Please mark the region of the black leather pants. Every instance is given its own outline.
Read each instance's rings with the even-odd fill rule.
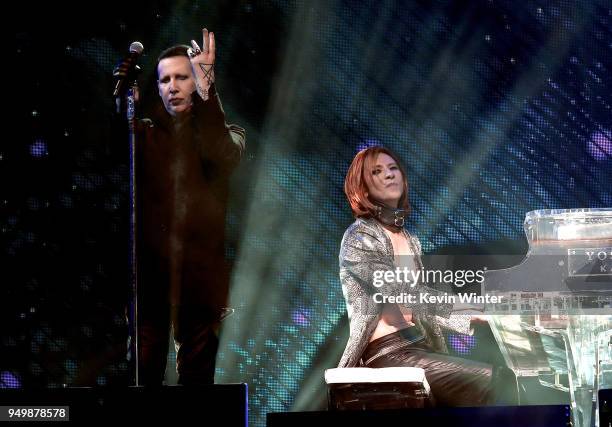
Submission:
[[[423,368],[428,382],[431,388],[433,404],[437,406],[480,406],[498,404],[516,404],[516,380],[510,370],[506,368],[494,368],[492,365],[434,352],[414,326],[382,337],[370,342],[362,356],[365,366],[371,368],[394,367],[416,367]]]
[[[170,327],[171,322],[174,332],[174,340],[177,347],[177,361],[178,383],[184,385],[195,385],[210,384],[214,383],[215,360],[218,347],[218,338],[216,333],[217,323],[206,317],[201,316],[202,310],[181,310],[177,315],[173,315],[171,321],[167,307],[159,306],[154,316],[141,316],[139,328],[140,332],[140,368],[139,372],[141,384],[157,386],[162,384],[166,367]]]

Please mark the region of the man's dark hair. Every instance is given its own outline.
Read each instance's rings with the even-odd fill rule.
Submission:
[[[161,52],[157,59],[157,64],[163,59],[171,57],[182,56],[189,58],[187,51],[190,47],[186,45],[175,45],[168,48]]]
[[[187,51],[190,47],[186,45],[175,45],[168,48],[161,52],[157,59],[157,67],[160,61],[166,58],[181,56],[183,56],[189,59],[189,55],[188,55]]]

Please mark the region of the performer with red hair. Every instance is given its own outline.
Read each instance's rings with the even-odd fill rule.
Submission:
[[[394,271],[398,268],[422,269],[420,241],[404,229],[405,218],[410,212],[407,175],[396,154],[383,147],[372,147],[360,151],[355,157],[346,175],[344,190],[356,220],[344,233],[339,256],[340,276],[350,322],[350,336],[338,367],[419,367],[424,369],[435,404],[447,406],[478,406],[500,402],[496,382],[510,380],[516,392],[516,381],[508,368],[495,368],[488,364],[450,356],[442,332],[442,327],[463,333],[470,333],[470,321],[484,318],[452,314],[452,304],[431,304],[419,303],[418,293],[423,292],[433,295],[445,295],[444,291],[427,287],[418,280],[414,284],[396,280],[382,285],[373,282],[375,272]],[[401,303],[380,303],[382,297],[415,295],[414,300]]]

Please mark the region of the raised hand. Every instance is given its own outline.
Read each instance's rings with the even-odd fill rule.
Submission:
[[[208,100],[208,90],[215,80],[214,70],[215,54],[215,42],[214,33],[210,32],[205,28],[202,31],[203,34],[202,49],[195,40],[191,40],[191,46],[188,50],[196,85],[196,90],[203,100]]]

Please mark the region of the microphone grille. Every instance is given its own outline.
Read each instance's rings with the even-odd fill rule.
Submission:
[[[133,53],[142,54],[144,47],[142,43],[138,41],[133,41],[135,42],[132,42],[129,48],[129,52]]]

